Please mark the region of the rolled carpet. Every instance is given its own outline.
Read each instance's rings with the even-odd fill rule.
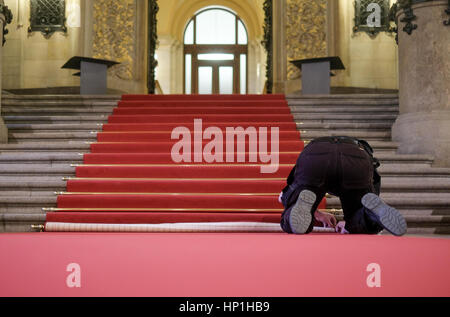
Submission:
[[[255,222],[230,222],[208,223],[204,222],[198,223],[185,223],[163,224],[131,224],[79,223],[47,222],[44,229],[48,232],[129,232],[202,232],[206,233],[217,232],[231,232],[244,233],[248,232],[259,233],[263,232],[270,233],[281,233],[282,231],[278,224]],[[314,227],[313,232],[335,233],[334,229],[330,228]]]

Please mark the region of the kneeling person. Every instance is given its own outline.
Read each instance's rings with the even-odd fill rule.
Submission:
[[[367,142],[348,137],[326,137],[315,139],[308,144],[299,156],[296,165],[289,176],[287,181],[288,185],[284,188],[280,200],[285,208],[281,220],[281,227],[286,233],[302,234],[312,232],[314,218],[330,226],[338,228],[343,232],[357,234],[376,234],[385,229],[396,236],[400,236],[406,233],[407,226],[404,218],[396,209],[387,205],[379,196],[380,179],[376,169],[379,165],[378,161],[372,157],[372,149]],[[333,215],[316,211],[319,204],[327,192],[339,196],[344,214],[344,221],[337,224]]]

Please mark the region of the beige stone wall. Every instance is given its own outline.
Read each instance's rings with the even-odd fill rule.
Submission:
[[[79,85],[79,78],[73,77],[73,71],[67,70],[62,70],[61,67],[70,57],[80,54],[82,49],[80,42],[82,36],[80,27],[68,27],[68,33],[55,32],[50,38],[46,39],[42,33],[38,32],[28,33],[30,12],[29,1],[13,0],[5,0],[5,4],[10,8],[14,16],[12,23],[8,27],[9,33],[7,36],[7,42],[3,48],[2,73],[3,89],[35,88],[39,88],[63,86],[75,86]],[[74,9],[73,4],[80,6],[80,0],[67,0],[68,11],[65,16],[73,15],[74,12],[68,10]]]
[[[352,29],[354,26],[354,0],[339,0],[337,9],[338,29],[336,33],[336,52],[341,58],[347,70],[337,72],[338,76],[332,79],[332,86],[357,87],[388,89],[398,89],[398,48],[395,42],[395,36],[386,32],[381,33],[375,38],[371,38],[368,34],[361,32],[357,33],[353,33]]]

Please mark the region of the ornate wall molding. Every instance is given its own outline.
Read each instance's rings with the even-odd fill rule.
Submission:
[[[148,3],[148,65],[148,79],[147,86],[149,94],[155,94],[156,86],[155,70],[158,65],[155,55],[156,48],[158,44],[157,27],[157,14],[159,10],[157,0],[149,0]]]
[[[417,29],[418,25],[413,23],[417,18],[414,14],[412,7],[412,0],[399,0],[398,2],[400,6],[401,9],[403,9],[405,15],[403,19],[399,21],[402,22],[406,23],[402,30],[408,34],[408,35],[412,35],[413,30]]]
[[[108,0],[96,0],[93,4],[93,57],[121,62],[120,64],[111,68],[108,72],[109,75],[124,80],[133,80],[135,77],[136,49],[136,33],[137,9],[136,0],[124,0],[120,1]]]
[[[397,12],[399,11],[399,7],[398,3],[394,3],[391,7],[389,13],[389,21],[395,25],[391,28],[391,32],[395,34],[395,38],[397,45],[398,43],[398,27]]]
[[[450,0],[448,0],[448,6],[446,10],[445,11],[446,14],[449,15],[448,19],[446,20],[444,20],[443,24],[446,26],[450,26]]]
[[[65,12],[66,11],[65,0],[30,0],[30,25],[27,32],[31,33],[37,31],[42,32],[45,37],[49,37],[55,32],[59,31],[65,33],[67,33],[66,21]]]
[[[292,80],[300,77],[300,71],[289,61],[308,58],[323,57],[327,55],[327,40],[326,36],[327,10],[327,0],[287,0],[286,17],[286,33],[287,69],[287,79]]]
[[[6,25],[11,23],[13,18],[13,15],[11,11],[8,7],[3,4],[0,4],[0,14],[3,14],[5,18],[5,20],[3,24],[3,29],[2,46],[6,43],[5,35],[8,34],[8,30],[6,29]]]
[[[271,95],[273,87],[273,23],[273,4],[272,0],[265,0],[263,6],[264,14],[265,14],[263,30],[264,30],[264,34],[263,41],[261,42],[267,54],[266,71],[266,92]]]

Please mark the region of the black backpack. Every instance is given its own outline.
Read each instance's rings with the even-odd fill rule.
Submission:
[[[378,172],[377,169],[381,165],[378,159],[373,156],[373,150],[372,148],[367,141],[363,140],[358,140],[361,146],[362,146],[372,159],[373,169],[374,167],[373,179],[373,183],[375,191],[375,194],[380,195],[381,183],[381,177]]]

